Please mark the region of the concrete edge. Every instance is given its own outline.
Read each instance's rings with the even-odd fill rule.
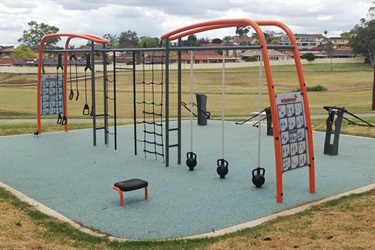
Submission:
[[[316,201],[297,207],[280,212],[264,217],[241,224],[216,231],[208,233],[191,236],[169,239],[165,240],[192,239],[208,238],[220,236],[260,225],[266,222],[277,218],[281,216],[289,216],[309,209],[313,207],[324,203],[333,200],[346,196],[353,194],[357,194],[365,192],[375,188],[375,183],[363,187],[352,190],[336,195],[320,200]],[[45,214],[56,218],[60,220],[69,224],[80,231],[88,234],[94,236],[100,237],[107,238],[112,241],[136,241],[138,240],[133,240],[115,237],[107,234],[96,232],[88,228],[82,226],[74,221],[70,219],[50,208],[36,201],[30,197],[7,185],[1,182],[0,183],[0,187],[2,187],[13,194],[20,200],[29,204]]]
[[[361,188],[356,189],[352,190],[330,197],[320,200],[309,203],[298,207],[293,208],[280,212],[248,222],[231,227],[220,230],[214,232],[181,238],[182,239],[193,239],[220,236],[230,233],[257,226],[281,216],[289,216],[309,209],[313,207],[324,203],[333,200],[346,196],[353,194],[357,194],[365,192],[375,188],[375,183]]]

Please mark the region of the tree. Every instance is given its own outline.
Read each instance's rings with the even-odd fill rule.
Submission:
[[[159,47],[160,43],[160,39],[157,37],[156,37],[145,36],[141,37],[139,42],[137,46],[139,48],[154,48]]]
[[[331,68],[331,70],[333,70],[333,66],[332,59],[334,51],[335,51],[332,41],[331,41],[327,39],[326,43],[325,44],[325,48],[327,56],[329,56],[330,60]]]
[[[213,44],[222,44],[223,41],[219,38],[214,38],[212,41]]]
[[[226,36],[223,38],[223,42],[225,46],[231,45],[230,44],[232,40],[232,37],[230,36]]]
[[[185,46],[190,46],[195,47],[200,46],[200,43],[197,38],[195,34],[192,34],[188,36],[187,40],[183,40],[182,43]]]
[[[351,39],[352,36],[350,32],[342,32],[340,35],[341,38],[346,39]]]
[[[103,39],[104,38],[108,40],[108,48],[118,48],[119,46],[119,39],[117,35],[116,35],[107,34],[103,35]]]
[[[122,32],[119,36],[118,40],[119,46],[119,48],[133,48],[137,46],[139,42],[139,37],[138,37],[136,32],[129,30],[128,31]]]
[[[17,59],[21,59],[36,58],[36,55],[34,51],[29,47],[23,46],[25,45],[20,45],[14,50],[13,57]]]
[[[30,21],[28,24],[30,28],[29,30],[24,30],[23,32],[23,36],[17,40],[17,41],[21,43],[21,45],[29,47],[34,50],[38,51],[40,43],[42,39],[45,35],[50,34],[56,33],[60,30],[58,28],[54,26],[50,26],[47,24],[43,23],[39,24],[35,21]],[[52,47],[58,43],[61,40],[60,37],[53,37],[55,38],[50,38],[46,40],[45,45],[46,49]]]
[[[360,21],[361,23],[356,25],[352,30],[353,36],[349,44],[353,49],[354,52],[360,54],[364,54],[365,58],[371,63],[374,70],[373,90],[372,93],[372,110],[375,110],[375,18],[375,1],[372,1],[373,6],[369,8],[368,16],[371,18],[368,22],[364,17]]]
[[[246,26],[240,26],[236,27],[236,34],[237,34],[241,37],[247,37],[248,32],[250,31],[250,27]]]

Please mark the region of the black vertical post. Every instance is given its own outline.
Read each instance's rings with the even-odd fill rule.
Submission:
[[[180,50],[178,50],[178,95],[177,105],[178,117],[178,125],[177,123],[178,129],[178,139],[177,141],[178,145],[178,149],[177,162],[180,166],[181,162],[181,105],[182,95],[181,97],[182,89],[182,76],[181,63],[182,51]],[[180,37],[178,40],[178,45],[180,48],[182,44],[181,39]]]
[[[137,122],[136,103],[136,62],[135,51],[132,52],[132,56],[133,64],[132,62],[133,72],[133,118],[134,136],[134,154],[137,155]]]
[[[267,136],[273,136],[273,128],[272,123],[271,108],[269,107],[268,106],[265,110],[266,115],[267,129]]]
[[[92,68],[91,77],[91,89],[92,105],[91,110],[93,122],[93,145],[96,146],[96,111],[95,92],[95,59],[94,42],[91,42],[91,70]]]
[[[165,68],[165,141],[166,147],[165,162],[165,166],[169,168],[169,40],[167,37],[165,40],[165,51],[166,55]]]
[[[326,121],[326,133],[325,137],[324,154],[331,155],[338,155],[339,138],[340,134],[341,125],[344,112],[345,112],[345,108],[328,107],[324,107],[329,113],[329,115]],[[333,141],[333,143],[331,143],[332,139],[331,140],[332,135],[334,136]],[[333,130],[333,126],[334,124],[334,128]],[[336,115],[336,120],[335,118]]]
[[[114,142],[115,150],[117,150],[117,97],[116,80],[117,82],[116,73],[116,55],[114,50],[113,52],[113,88],[114,108],[113,106],[114,112]]]
[[[207,116],[207,110],[206,106],[207,102],[207,96],[204,94],[196,94],[197,108],[197,124],[200,126],[206,126],[208,117]]]
[[[106,54],[103,50],[102,54],[103,58],[103,76],[104,74],[103,81],[103,85],[104,111],[104,140],[106,146],[109,142],[108,138],[109,134],[108,127],[108,84],[107,65],[107,61]],[[105,49],[105,44],[103,44],[103,49]]]

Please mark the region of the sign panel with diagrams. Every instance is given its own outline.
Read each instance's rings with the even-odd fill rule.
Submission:
[[[302,93],[298,92],[295,93],[279,94],[276,97],[277,108],[279,121],[281,150],[282,156],[282,166],[283,172],[310,165],[309,164],[308,149],[308,140],[306,130],[307,128]]]
[[[41,99],[40,97],[41,104],[41,115],[46,115],[59,114],[63,113],[64,102],[63,97],[63,77],[57,76],[41,76]]]

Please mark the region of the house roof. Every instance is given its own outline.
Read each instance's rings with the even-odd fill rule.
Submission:
[[[299,33],[293,35],[297,38],[298,37],[300,37],[313,36],[317,38],[323,39],[325,37],[321,34],[297,34]]]
[[[3,52],[14,52],[14,46],[0,46],[0,53]]]
[[[238,44],[243,42],[248,43],[254,43],[252,42],[256,39],[255,38],[243,37],[237,37],[239,38],[235,38],[233,41],[233,43],[237,43]]]

